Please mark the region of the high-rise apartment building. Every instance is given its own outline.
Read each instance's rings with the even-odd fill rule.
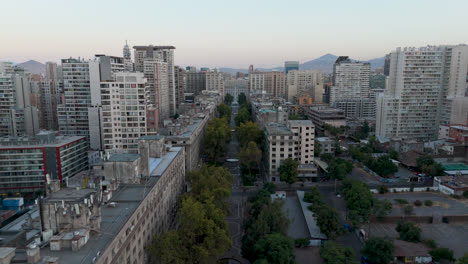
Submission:
[[[134,46],[134,56],[135,70],[141,72],[145,72],[145,60],[156,61],[163,62],[167,64],[167,75],[168,91],[163,93],[167,93],[169,97],[168,101],[169,103],[169,115],[174,115],[176,112],[176,90],[175,85],[174,58],[174,54],[175,46],[151,46]]]
[[[26,73],[19,71],[17,74],[14,70],[13,73],[0,73],[0,136],[25,136],[23,135],[32,136],[39,132],[39,120],[38,109],[31,104],[31,90],[29,78]]]
[[[215,70],[213,71],[206,71],[206,90],[211,91],[216,91],[220,92],[221,95],[224,95],[224,74]]]
[[[72,135],[89,137],[88,108],[91,104],[90,78],[90,74],[100,75],[98,67],[91,74],[90,72],[90,66],[88,61],[70,58],[71,59],[62,59],[63,88],[64,90],[64,104],[59,105],[57,110],[58,114],[59,131],[65,135]]]
[[[264,72],[256,72],[252,71],[250,72],[249,73],[249,92],[258,91],[264,91],[265,89],[265,83]]]
[[[377,112],[376,135],[391,138],[400,138],[404,140],[411,140],[426,141],[436,139],[438,134],[439,125],[449,123],[453,114],[457,114],[460,101],[466,101],[465,92],[466,92],[468,61],[468,46],[464,45],[456,46],[431,46],[416,48],[398,48],[390,54],[390,68],[388,86],[384,94],[380,94],[377,100]]]
[[[131,72],[135,70],[134,69],[133,63],[131,57],[131,51],[126,41],[124,48],[123,49],[123,55],[124,65],[125,71]]]
[[[295,97],[310,96],[314,103],[322,103],[323,89],[323,75],[321,71],[315,70],[305,70],[301,71],[295,70],[290,70],[287,75],[287,83],[288,101],[293,102]]]
[[[285,72],[287,75],[289,71],[295,70],[299,70],[299,61],[285,61],[284,66]]]
[[[185,71],[182,67],[178,66],[176,66],[174,67],[174,71],[175,77],[174,75],[175,81],[176,98],[176,102],[177,108],[182,103],[184,103],[185,99],[184,95],[185,91],[184,78],[185,80]]]
[[[375,118],[375,101],[370,99],[369,88],[370,74],[371,68],[370,63],[353,61],[348,58],[348,56],[341,56],[335,61],[333,72],[333,85],[330,90],[330,105],[344,110],[347,117],[370,118]],[[371,106],[362,108],[362,105]]]
[[[46,79],[51,80],[57,81],[59,79],[58,72],[57,63],[53,62],[46,62],[45,68],[46,66],[46,72],[45,70],[46,76],[45,74]]]
[[[195,95],[197,95],[201,94],[201,91],[206,90],[206,73],[207,72],[203,71],[198,72],[190,70],[185,72],[186,88],[186,92],[191,93]]]
[[[286,97],[287,95],[285,85],[286,87],[286,76],[284,72],[278,72],[274,71],[272,72],[265,72],[264,75],[264,91],[265,91],[275,97]]]
[[[57,106],[60,99],[58,93],[56,89],[56,82],[53,80],[45,79],[35,81],[31,81],[31,87],[38,90],[39,95],[40,95],[38,99],[40,100],[38,109],[39,111],[39,125],[40,129],[49,130],[58,130]]]
[[[159,124],[171,116],[170,107],[170,99],[168,85],[169,87],[168,74],[168,64],[160,60],[154,60],[146,59],[144,62],[144,76],[147,80],[147,88],[146,86],[148,113],[147,112],[148,121],[148,133],[157,133]]]
[[[103,81],[100,85],[103,122],[102,127],[103,141],[104,149],[108,152],[116,153],[120,152],[131,153],[138,153],[138,138],[145,135],[147,130],[146,123],[146,100],[145,96],[146,80],[143,74],[138,72],[133,73],[129,72],[115,73],[114,81]]]

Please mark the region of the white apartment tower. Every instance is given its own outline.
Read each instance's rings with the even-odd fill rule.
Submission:
[[[370,118],[375,118],[375,100],[371,99],[369,88],[371,66],[370,63],[353,61],[348,58],[348,56],[341,56],[335,61],[333,72],[333,85],[330,90],[330,105],[344,110],[347,117]]]
[[[134,55],[135,71],[144,72],[145,70],[145,66],[144,61],[146,60],[163,62],[167,64],[167,78],[168,86],[167,86],[169,98],[168,102],[169,104],[170,115],[174,115],[176,112],[177,103],[176,102],[176,95],[174,61],[174,54],[175,46],[151,46],[134,46]]]
[[[322,103],[323,89],[324,86],[323,81],[323,72],[316,70],[292,70],[287,73],[287,80],[288,101],[293,102],[295,97],[305,95],[312,97],[314,103]]]
[[[249,92],[258,91],[264,91],[265,80],[264,79],[264,74],[263,72],[259,72],[249,71]]]
[[[171,116],[170,105],[169,84],[168,63],[154,59],[144,59],[144,76],[147,80],[146,97],[148,108],[148,133],[156,133],[158,129],[158,125]]]
[[[391,138],[401,138],[405,140],[411,140],[426,141],[436,139],[438,134],[439,124],[450,124],[452,114],[456,113],[460,102],[466,102],[466,82],[468,63],[468,46],[464,45],[456,46],[430,46],[418,48],[398,48],[390,54],[390,74],[386,91],[377,98],[377,112],[376,135]],[[467,117],[465,112],[465,122]]]
[[[138,138],[142,136],[146,135],[146,100],[145,96],[146,80],[143,73],[135,72],[122,72],[115,74],[113,81],[104,81],[100,83],[103,124],[103,142],[105,152],[117,153],[121,152],[130,153],[138,153]]]

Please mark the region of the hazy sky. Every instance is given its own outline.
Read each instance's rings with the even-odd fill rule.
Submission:
[[[97,53],[120,56],[126,39],[130,45],[173,45],[177,47],[175,55],[176,64],[214,67],[226,66],[247,68],[250,63],[258,67],[281,66],[285,60],[307,61],[328,53],[344,55],[363,60],[382,56],[399,46],[417,46],[468,43],[467,0],[394,0],[344,1],[286,0],[239,0],[235,1],[189,0],[152,0],[146,1],[124,0],[0,0],[0,59],[18,62],[33,59],[43,62],[50,60],[58,62],[61,58],[76,57],[92,58]]]

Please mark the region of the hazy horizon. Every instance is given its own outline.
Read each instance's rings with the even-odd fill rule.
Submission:
[[[247,68],[251,63],[256,67],[281,67],[286,60],[308,61],[329,53],[339,56],[344,55],[360,60],[367,60],[381,57],[398,47],[455,44],[468,43],[467,22],[463,21],[465,11],[468,7],[468,2],[455,0],[448,3],[437,1],[395,1],[389,2],[361,1],[357,3],[349,1],[324,2],[320,1],[237,1],[228,6],[217,1],[132,1],[93,1],[85,0],[78,2],[52,0],[48,1],[9,1],[1,4],[4,12],[0,18],[2,42],[0,49],[0,59],[19,63],[32,59],[43,63],[47,61],[59,62],[61,58],[80,57],[90,60],[96,54],[122,56],[122,49],[127,39],[130,47],[137,45],[172,45],[176,47],[175,60],[176,65],[189,65],[213,67]]]

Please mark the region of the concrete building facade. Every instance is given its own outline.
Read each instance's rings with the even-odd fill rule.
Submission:
[[[275,97],[281,97],[285,98],[287,96],[286,85],[286,77],[284,72],[265,72],[264,75],[264,89],[267,93],[271,94]]]
[[[289,102],[295,102],[295,98],[307,96],[311,97],[314,103],[322,103],[323,89],[323,75],[321,71],[315,70],[306,70],[300,71],[296,70],[292,70],[287,73],[287,90],[288,98],[287,98]]]

